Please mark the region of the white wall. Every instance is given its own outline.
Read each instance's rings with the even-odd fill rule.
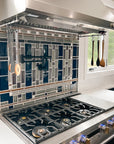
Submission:
[[[114,87],[114,69],[112,70],[113,69],[108,69],[108,66],[105,70],[96,72],[88,72],[87,65],[88,49],[88,38],[86,37],[82,38],[80,38],[79,43],[79,79],[78,88],[79,92],[90,91],[97,89],[105,88]],[[105,46],[104,50],[105,48],[104,57],[108,56],[107,55],[108,47],[108,36],[109,35],[105,36]]]

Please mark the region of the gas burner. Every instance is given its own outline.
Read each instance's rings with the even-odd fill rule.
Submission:
[[[26,122],[28,121],[28,118],[26,116],[22,116],[22,118],[21,116],[17,122],[20,126],[23,122],[23,121]]]
[[[79,109],[84,109],[88,107],[88,106],[82,103],[78,103],[80,104],[78,106],[81,108]]]
[[[59,100],[55,101],[57,105],[58,104],[61,106],[69,107],[73,106],[77,104],[77,101],[75,101],[72,99],[68,97],[67,98],[57,99]]]
[[[35,127],[32,131],[32,135],[36,138],[40,138],[42,134],[43,136],[47,134],[48,134],[46,127],[42,127],[39,126]]]
[[[43,112],[46,116],[47,115],[50,113],[51,109],[44,109]]]
[[[68,103],[64,103],[64,106],[68,107],[70,105]]]
[[[57,100],[46,103],[44,103],[27,108],[17,110],[3,115],[12,123],[24,134],[34,143],[39,143],[44,140],[56,134],[65,130],[86,120],[88,120],[88,118],[92,117],[102,112],[103,110],[101,109],[85,103],[75,100],[71,98],[63,98],[61,99],[57,99]]]
[[[68,126],[71,125],[71,120],[68,118],[64,118],[61,120],[61,124],[64,126]]]
[[[81,109],[80,108],[79,113],[85,115],[90,115],[90,111],[86,109]]]
[[[54,113],[52,112],[57,111],[62,108],[58,106],[55,105],[57,104],[54,104],[50,102],[50,103],[41,104],[41,105],[34,107],[35,111],[36,111],[42,115],[48,115],[50,113]]]
[[[50,111],[50,109],[46,109],[46,112],[49,113]]]
[[[63,105],[66,106],[70,106],[71,102],[72,101],[68,98],[63,98],[62,101]]]
[[[20,118],[23,120],[26,120],[27,118],[28,117],[24,116]]]

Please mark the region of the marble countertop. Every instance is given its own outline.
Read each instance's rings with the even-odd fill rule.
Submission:
[[[10,129],[0,118],[0,144],[24,144],[24,142]]]
[[[103,109],[107,110],[113,107],[114,107],[114,91],[108,90],[100,90],[92,92],[87,92],[83,94],[72,97],[73,98],[89,104],[99,107]]]

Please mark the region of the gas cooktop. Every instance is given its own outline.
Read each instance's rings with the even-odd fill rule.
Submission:
[[[41,104],[26,108],[21,109],[19,110],[15,110],[9,113],[4,114],[4,117],[22,132],[31,142],[35,143],[39,143],[44,140],[63,131],[89,119],[103,112],[104,110],[94,106],[79,101],[71,98],[69,97],[65,98],[64,98],[56,100]]]

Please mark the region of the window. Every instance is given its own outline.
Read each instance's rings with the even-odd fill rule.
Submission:
[[[108,65],[114,65],[114,31],[109,31],[109,41],[108,54]]]

